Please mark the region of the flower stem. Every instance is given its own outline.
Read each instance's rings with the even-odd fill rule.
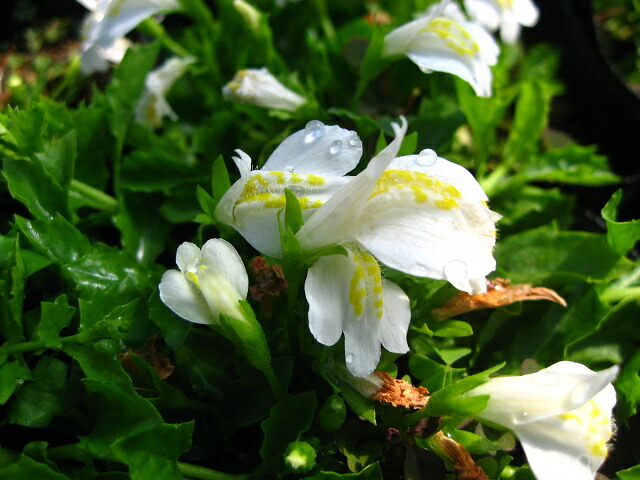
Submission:
[[[160,40],[164,46],[175,54],[182,57],[188,57],[192,54],[170,37],[162,25],[152,18],[147,18],[138,27],[142,32]]]
[[[99,210],[112,211],[118,211],[118,203],[116,199],[109,195],[83,182],[73,179],[72,178],[70,185],[70,192],[76,196],[84,199],[88,205]]]
[[[608,303],[613,303],[618,302],[625,299],[629,297],[640,297],[640,285],[635,287],[631,287],[618,289],[608,290],[604,292],[601,296],[601,301]]]

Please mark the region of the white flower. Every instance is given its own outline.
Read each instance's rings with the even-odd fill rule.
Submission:
[[[297,234],[303,247],[311,251],[326,245],[355,242],[387,266],[415,276],[447,280],[457,288],[473,294],[486,292],[485,276],[496,268],[492,252],[496,236],[495,221],[501,217],[488,209],[486,194],[470,173],[462,167],[437,156],[433,150],[424,150],[419,154],[392,159],[372,160],[367,169],[339,191],[305,223]]]
[[[159,286],[160,299],[180,317],[193,323],[213,325],[219,325],[220,314],[237,319],[244,319],[246,314],[240,307],[239,301],[246,299],[248,288],[248,277],[240,256],[232,245],[222,239],[213,239],[206,242],[201,250],[193,243],[186,242],[179,246],[176,256],[176,262],[180,270],[170,270],[164,273]]]
[[[612,410],[616,402],[616,392],[611,382],[617,374],[618,366],[597,373],[578,363],[562,361],[536,373],[517,377],[503,377],[491,378],[486,383],[467,392],[466,396],[491,395],[486,409],[475,415],[481,420],[505,427],[513,432],[521,441],[530,466],[538,480],[593,480],[597,470],[607,456],[607,443],[612,435]]]
[[[465,9],[473,20],[481,24],[491,31],[496,31],[499,27],[502,40],[508,44],[512,44],[518,39],[520,32],[522,26],[532,27],[537,23],[539,16],[539,11],[535,4],[532,0],[464,0]]]
[[[162,119],[165,115],[175,121],[178,118],[172,109],[165,99],[166,95],[178,78],[183,75],[189,65],[195,61],[193,57],[183,58],[173,57],[165,62],[163,65],[149,73],[145,80],[145,90],[137,105],[135,113],[136,121],[147,124],[152,127],[157,127],[161,125]]]
[[[242,176],[221,199],[216,209],[216,217],[222,222],[235,228],[257,250],[270,256],[279,257],[281,252],[277,213],[285,207],[284,189],[288,188],[297,196],[305,219],[312,215],[328,198],[351,178],[344,176],[357,165],[362,153],[362,144],[356,133],[336,126],[327,126],[316,120],[308,123],[306,127],[285,139],[275,150],[260,170],[251,171],[251,158],[239,149],[234,160]]]
[[[480,25],[464,20],[464,16],[456,4],[449,4],[446,0],[425,15],[396,29],[385,36],[383,56],[405,54],[425,72],[438,71],[449,73],[457,76],[469,83],[474,89],[477,95],[487,97],[491,95],[492,76],[490,66],[497,64],[499,49],[495,41]]]
[[[318,342],[324,345],[334,345],[344,333],[345,339],[345,361],[350,372],[357,377],[366,377],[376,368],[381,354],[381,344],[389,351],[396,353],[406,353],[409,349],[406,338],[411,315],[409,297],[394,283],[382,278],[380,268],[375,258],[370,254],[346,245],[348,256],[340,255],[323,256],[309,269],[305,285],[305,292],[309,307],[309,322],[310,330]]]
[[[96,71],[102,72],[108,68],[108,62],[119,63],[124,55],[128,44],[123,37],[145,19],[162,11],[178,8],[177,0],[77,0],[92,12],[86,19],[82,29],[83,44],[82,48],[81,69],[83,73],[90,74]]]
[[[229,100],[250,104],[266,108],[280,109],[292,112],[296,110],[302,105],[306,103],[306,99],[287,88],[274,77],[265,66],[263,69],[247,69],[238,71],[234,78],[223,87],[223,97]]]

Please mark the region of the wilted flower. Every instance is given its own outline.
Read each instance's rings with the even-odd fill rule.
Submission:
[[[512,44],[518,39],[520,32],[522,26],[532,27],[537,23],[539,16],[539,11],[535,4],[532,0],[464,0],[465,9],[473,20],[481,24],[490,30],[495,31],[500,27],[500,34],[503,41],[508,44]]]
[[[574,362],[562,361],[536,373],[515,377],[495,377],[468,392],[465,396],[490,395],[489,402],[486,408],[476,415],[479,419],[511,430],[521,442],[532,470],[538,480],[555,480],[564,478],[574,480],[592,480],[608,454],[607,443],[612,435],[612,410],[616,402],[616,392],[611,382],[617,374],[618,366],[599,372],[593,372],[585,366]]]
[[[266,108],[279,109],[293,112],[306,102],[305,98],[295,93],[286,87],[273,76],[265,66],[261,69],[247,69],[238,71],[234,78],[223,87],[223,96],[229,100],[250,104]]]
[[[445,0],[425,15],[394,30],[385,37],[383,55],[388,56],[405,54],[425,72],[438,71],[449,73],[457,76],[469,83],[474,89],[477,95],[487,97],[491,95],[492,76],[490,66],[497,64],[499,49],[495,41],[480,25],[466,21],[457,4],[450,4]]]
[[[235,228],[257,250],[270,256],[280,257],[281,249],[277,214],[285,205],[284,188],[291,190],[298,198],[304,218],[307,218],[351,178],[344,176],[357,165],[362,153],[362,144],[356,133],[336,126],[327,126],[316,120],[308,123],[306,127],[285,139],[275,150],[260,170],[251,171],[251,158],[239,149],[234,160],[242,176],[227,192],[220,201],[216,209],[216,217],[222,222]]]
[[[168,270],[163,276],[159,287],[160,299],[179,316],[193,323],[218,325],[220,314],[242,319],[245,315],[238,302],[246,299],[248,288],[248,275],[240,257],[234,247],[223,239],[213,239],[206,242],[201,250],[192,243],[186,242],[179,246],[176,256],[176,262],[180,270]]]
[[[149,73],[145,80],[145,90],[137,105],[135,112],[136,121],[147,124],[152,127],[160,127],[163,116],[169,116],[174,122],[177,118],[175,113],[167,102],[165,97],[177,79],[183,75],[189,65],[195,61],[193,57],[183,58],[173,57],[165,62],[163,65]]]
[[[137,26],[143,20],[160,12],[178,8],[177,0],[77,0],[84,6],[91,11],[83,26],[82,33],[83,44],[82,48],[81,69],[83,73],[90,74],[97,71],[102,72],[108,68],[108,62],[119,63],[128,47],[128,43],[123,37]]]

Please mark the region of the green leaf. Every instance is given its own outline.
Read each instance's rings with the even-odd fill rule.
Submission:
[[[418,142],[418,132],[413,132],[405,137],[400,148],[396,157],[411,155],[418,153],[416,149]]]
[[[14,392],[17,386],[23,383],[23,381],[32,379],[31,373],[26,367],[15,362],[7,362],[0,365],[0,405],[4,405]]]
[[[445,431],[453,440],[461,444],[470,454],[477,455],[483,455],[500,450],[500,447],[487,438],[467,431],[455,429],[445,430]]]
[[[376,418],[375,403],[371,400],[365,397],[350,386],[342,381],[339,386],[339,390],[350,409],[357,415],[370,422],[371,424],[376,425]]]
[[[448,320],[432,325],[433,336],[439,337],[450,338],[470,336],[473,335],[473,330],[470,324],[466,322],[455,320]]]
[[[48,173],[62,189],[63,191],[67,192],[73,176],[74,168],[77,152],[77,146],[76,135],[74,131],[70,131],[56,141],[51,143],[44,152],[37,153],[36,157],[44,167]]]
[[[516,103],[514,120],[509,132],[509,135],[505,144],[503,156],[508,161],[517,161],[527,153],[535,149],[538,140],[542,131],[547,125],[552,98],[557,92],[557,87],[543,80],[531,79],[523,83]]]
[[[357,473],[341,474],[333,472],[326,472],[322,471],[310,477],[306,477],[302,480],[347,480],[351,479],[366,480],[383,480],[382,470],[381,469],[378,462],[376,462],[368,466]]]
[[[617,472],[617,476],[618,480],[640,480],[640,465],[638,465],[622,471]]]
[[[622,190],[617,190],[602,210],[602,216],[607,225],[607,239],[608,243],[614,251],[620,255],[624,255],[633,248],[640,238],[640,219],[623,222],[617,221],[617,209],[622,199]]]
[[[143,91],[146,76],[153,66],[160,49],[160,42],[155,42],[145,46],[138,45],[128,49],[120,65],[114,69],[114,73],[105,94],[105,99],[108,106],[108,123],[112,134],[120,146],[124,142],[124,138],[132,118],[135,107]]]
[[[0,299],[3,303],[3,311],[0,317],[0,331],[7,341],[17,342],[23,339],[23,328],[22,324],[23,304],[25,296],[24,291],[26,280],[26,273],[18,238],[15,238],[5,243],[6,253],[0,273]]]
[[[616,418],[626,423],[636,413],[640,399],[640,348],[624,363],[616,380],[615,384],[618,395],[618,401],[616,407]]]
[[[619,178],[609,170],[606,157],[597,154],[595,146],[568,145],[570,146],[560,147],[536,156],[522,167],[512,179],[512,181],[539,181],[577,185],[584,185],[595,186],[606,185],[618,182]]]
[[[612,273],[620,257],[610,249],[605,235],[574,231],[560,231],[552,226],[545,226],[511,236],[497,243],[495,254],[498,266],[499,276],[510,279],[514,283],[529,283],[538,282],[557,274],[569,274],[575,278],[598,281],[607,279]],[[589,258],[588,262],[583,260]]]
[[[267,472],[274,468],[281,458],[288,444],[299,439],[300,435],[308,430],[313,419],[316,407],[316,394],[312,391],[296,395],[285,394],[281,399],[271,410],[269,418],[260,423],[265,436],[260,452],[263,462],[260,471]]]
[[[192,323],[179,317],[161,302],[157,288],[149,298],[149,314],[151,319],[162,331],[163,337],[167,344],[174,350],[178,349],[184,342],[190,330]]]
[[[77,308],[68,305],[67,295],[62,294],[53,302],[41,302],[41,311],[40,320],[35,334],[35,338],[44,341],[49,348],[60,348],[61,344],[59,336],[61,330],[68,326]]]
[[[195,184],[203,182],[206,178],[203,168],[195,163],[194,159],[177,152],[167,150],[158,146],[153,146],[148,149],[142,150],[136,150],[124,158],[122,168],[122,187],[130,191],[152,193],[186,184]]]
[[[37,461],[25,454],[21,454],[17,461],[3,468],[0,468],[0,478],[10,480],[27,479],[50,480],[70,480],[67,476],[55,471],[49,465]]]
[[[11,402],[7,418],[8,422],[34,428],[43,428],[48,426],[54,416],[62,414],[74,403],[74,393],[69,390],[69,383],[67,377],[67,365],[60,360],[50,357],[43,357],[32,373],[33,382],[24,385],[14,396]]]
[[[289,189],[285,188],[285,194],[286,202],[284,220],[284,227],[287,231],[291,231],[295,235],[304,223],[304,221],[300,204],[297,198]]]
[[[409,363],[409,369],[412,376],[420,380],[420,384],[424,386],[431,392],[436,392],[447,386],[451,381],[454,373],[459,375],[463,370],[459,369],[455,369],[437,362],[421,354],[415,354],[410,356]]]
[[[212,188],[213,198],[217,204],[231,186],[228,171],[222,155],[219,155],[213,163],[212,176]]]

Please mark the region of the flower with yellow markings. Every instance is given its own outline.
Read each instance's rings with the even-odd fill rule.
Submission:
[[[470,84],[479,96],[487,97],[491,95],[492,76],[490,66],[495,65],[497,61],[499,50],[494,40],[480,25],[467,21],[457,4],[445,0],[428,11],[426,15],[404,25],[390,32],[385,38],[383,56],[406,55],[426,73],[437,71],[453,74],[461,78]]]
[[[216,217],[222,222],[235,228],[254,248],[267,255],[277,257],[281,256],[281,248],[277,215],[286,206],[285,189],[289,189],[298,198],[304,219],[308,218],[332,196],[335,192],[353,177],[344,176],[356,166],[362,154],[362,144],[356,133],[336,126],[327,126],[315,120],[308,123],[306,127],[288,137],[279,145],[260,170],[251,170],[251,158],[243,152],[237,149],[238,156],[233,158],[242,176],[221,199],[216,209]]]
[[[518,437],[522,444],[530,466],[538,480],[555,480],[563,478],[574,480],[593,480],[598,469],[608,455],[607,443],[613,435],[612,410],[616,402],[616,392],[611,383],[617,374],[618,366],[599,372],[593,372],[585,366],[574,362],[562,361],[536,373],[517,377],[495,377],[466,393],[465,396],[489,395],[489,402],[486,408],[476,415],[480,420],[509,429]]]
[[[491,31],[495,31],[500,29],[500,34],[503,41],[508,44],[512,44],[516,42],[520,34],[521,26],[532,27],[537,23],[539,16],[539,11],[535,4],[532,0],[464,0],[465,9],[473,20],[479,23]]]

